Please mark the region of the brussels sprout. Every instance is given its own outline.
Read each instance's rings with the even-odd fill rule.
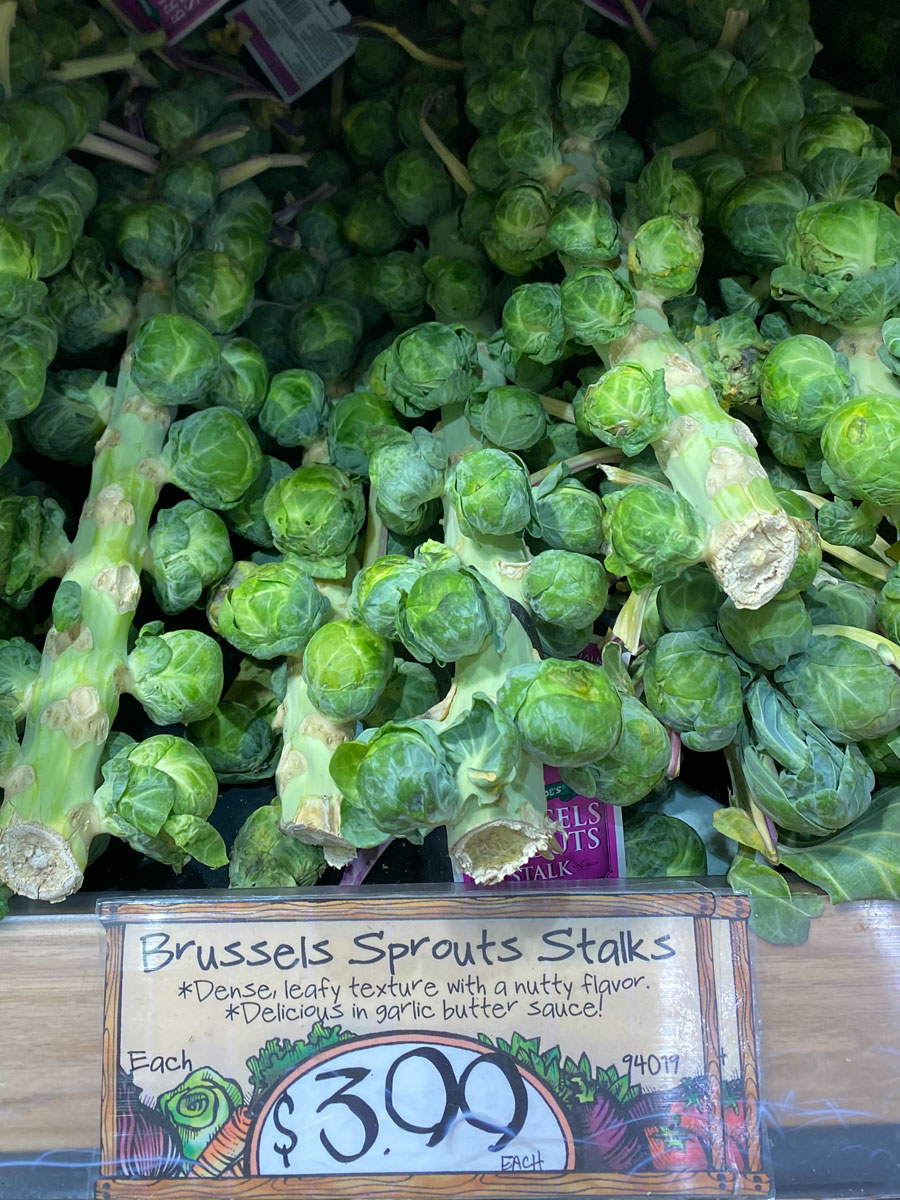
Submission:
[[[530,64],[514,61],[505,64],[489,78],[487,92],[489,102],[495,110],[506,116],[528,109],[544,107],[550,100],[550,81],[544,72]]]
[[[167,204],[183,212],[193,224],[200,221],[211,212],[219,195],[220,185],[218,173],[208,161],[200,157],[180,158],[162,165],[156,177],[157,188],[161,199]]]
[[[44,392],[47,367],[56,352],[56,334],[54,326],[41,314],[20,317],[0,328],[0,416],[8,420],[25,416],[39,407]]]
[[[728,92],[724,106],[723,137],[726,149],[731,149],[749,161],[762,164],[782,148],[788,129],[803,117],[805,108],[803,93],[798,80],[786,72],[775,70],[766,70],[749,75]]]
[[[265,497],[275,482],[291,473],[291,467],[280,460],[264,454],[259,473],[237,504],[225,511],[223,515],[227,525],[234,531],[258,546],[270,549],[274,547],[274,542],[264,514]]]
[[[377,729],[367,730],[359,740],[338,746],[331,760],[331,775],[343,794],[360,805],[379,830],[390,836],[401,836],[416,841],[421,840],[424,831],[446,822],[459,802],[455,773],[436,734],[426,721],[406,720],[388,723]]]
[[[809,203],[809,196],[802,182],[787,171],[757,173],[741,181],[721,202],[720,221],[723,232],[735,248],[755,264],[772,267],[785,261],[793,218]]]
[[[849,398],[850,379],[845,360],[836,354],[826,342],[812,335],[796,335],[774,345],[763,366],[761,397],[764,409],[772,420],[795,432],[807,434],[819,433],[833,411]]]
[[[95,804],[107,829],[122,838],[138,852],[181,870],[192,857],[212,868],[223,866],[228,860],[222,838],[206,821],[217,800],[218,788],[214,773],[200,752],[184,738],[168,734],[159,734],[125,746],[102,765],[104,782],[95,794]]]
[[[534,182],[526,181],[507,188],[497,199],[492,217],[491,232],[501,247],[506,251],[522,255],[529,259],[536,259],[544,255],[547,249],[545,241],[550,214],[548,198],[542,186]],[[486,248],[490,251],[490,243],[485,242]]]
[[[447,464],[447,454],[440,441],[424,429],[417,427],[410,433],[399,436],[375,448],[369,461],[369,474],[376,493],[376,511],[389,530],[399,534],[414,534],[426,528],[435,517],[433,503],[442,494]]]
[[[478,136],[469,151],[466,162],[467,169],[476,188],[491,194],[499,194],[513,182],[512,174],[500,156],[496,135],[492,133]]]
[[[750,720],[751,737],[741,756],[742,766],[756,805],[783,829],[811,837],[824,837],[849,824],[869,808],[875,776],[856,745],[840,749],[819,731],[806,714],[792,705],[765,679],[759,679],[748,689],[746,701]]]
[[[606,573],[596,559],[562,550],[550,550],[537,555],[532,561],[524,579],[524,595],[533,613],[543,621],[571,630],[580,630],[592,627],[603,611],[608,597],[608,582]]]
[[[804,651],[775,672],[775,679],[797,707],[802,709],[830,740],[842,743],[874,738],[888,733],[900,726],[900,674],[883,661],[876,648],[842,635],[814,636]]]
[[[513,718],[525,748],[543,761],[556,766],[582,766],[604,758],[614,748],[622,729],[622,704],[615,688],[602,668],[590,663],[549,658],[540,662],[515,667],[508,673],[497,694],[497,704]]]
[[[29,443],[40,454],[59,462],[82,466],[93,460],[95,443],[103,432],[111,406],[112,389],[104,384],[105,375],[86,370],[48,372],[46,385],[38,409],[22,418],[21,426]]]
[[[474,570],[451,565],[431,567],[412,582],[397,615],[397,627],[400,640],[419,662],[444,664],[480,652],[490,637],[496,649],[503,649],[503,634],[510,620],[509,606],[506,597],[487,580]]]
[[[39,675],[41,663],[41,652],[22,637],[0,641],[0,706],[9,711],[15,722],[21,722],[26,715],[31,690]]]
[[[685,569],[703,560],[706,552],[707,530],[694,508],[681,497],[667,488],[651,484],[633,484],[603,497],[603,504],[607,512],[609,551],[604,561],[607,570],[618,576],[627,576],[632,589],[637,591],[675,578]]]
[[[253,305],[254,293],[253,280],[236,259],[226,254],[209,249],[190,251],[180,259],[177,267],[175,293],[178,306],[201,323],[214,334],[226,334],[232,332],[248,318]]]
[[[548,20],[540,21],[535,19],[521,29],[513,42],[512,51],[514,59],[544,71],[549,75],[554,75],[569,32]]]
[[[445,322],[462,322],[475,320],[485,308],[490,293],[491,283],[487,272],[481,264],[466,258],[435,255],[427,259],[422,266],[427,282],[426,301]]]
[[[530,390],[510,385],[503,385],[488,388],[486,392],[469,398],[466,411],[470,424],[494,444],[504,450],[515,451],[529,448],[537,443],[546,431],[547,423],[545,412],[539,397]]]
[[[875,540],[882,513],[877,507],[868,502],[857,503],[837,496],[834,500],[825,502],[815,514],[815,520],[820,534],[825,540],[834,544],[851,546],[861,550],[867,550]]]
[[[658,786],[666,776],[672,754],[670,738],[667,730],[639,700],[627,695],[622,698],[622,732],[615,746],[601,761],[580,767],[563,767],[560,772],[563,781],[579,795],[595,797],[603,802],[623,807],[636,803]]]
[[[499,537],[521,533],[529,524],[532,517],[531,490],[527,471],[520,460],[500,450],[485,448],[467,453],[459,461],[449,477],[447,491],[456,510],[461,531],[468,537],[484,536]]]
[[[269,298],[281,304],[298,304],[313,298],[321,289],[323,274],[321,263],[305,249],[291,248],[276,251],[269,259],[264,278],[264,285]]]
[[[885,624],[881,613],[889,604],[885,593],[890,591],[891,574],[879,596],[870,588],[846,579],[837,572],[822,567],[817,573],[813,581],[803,592],[803,598],[813,625],[845,625],[876,632],[876,623]],[[896,641],[890,629],[885,629],[887,636]]]
[[[80,221],[74,230],[70,220],[70,214],[63,205],[53,199],[38,195],[22,195],[7,204],[6,211],[19,229],[31,240],[38,278],[47,278],[58,273],[67,265],[72,255],[74,244],[74,235],[81,234]]]
[[[856,397],[834,410],[825,422],[821,435],[821,447],[826,462],[844,489],[857,498],[879,505],[900,503],[900,461],[894,449],[900,437],[900,400],[886,394],[868,394]]]
[[[428,411],[456,402],[464,401],[477,384],[474,372],[477,362],[477,348],[474,336],[464,329],[454,329],[437,322],[427,322],[403,332],[374,361],[371,380],[372,390],[377,394],[387,396],[402,415],[417,417]]]
[[[347,394],[332,403],[328,417],[327,432],[330,460],[340,469],[362,475],[369,475],[370,457],[380,445],[394,440],[401,432],[395,412],[389,400],[370,391],[356,391]]]
[[[149,569],[156,598],[165,613],[181,612],[198,602],[205,588],[226,574],[232,566],[232,553],[226,526],[219,516],[192,500],[185,500],[168,509],[160,510],[149,534]]]
[[[330,607],[309,576],[292,558],[259,564],[239,561],[210,597],[206,613],[213,629],[241,652],[263,660],[299,653],[326,618]]]
[[[355,194],[345,212],[343,222],[343,233],[348,242],[360,252],[375,256],[384,254],[393,249],[403,240],[406,228],[383,189],[379,187],[362,188]]]
[[[623,833],[627,877],[677,877],[693,875],[705,875],[707,871],[707,852],[702,838],[687,822],[663,813],[628,813],[623,820]]]
[[[363,568],[354,578],[348,608],[351,615],[363,621],[385,638],[396,639],[398,635],[396,618],[398,609],[413,583],[427,570],[421,561],[397,554],[388,554]]]
[[[346,109],[341,116],[341,129],[346,149],[356,163],[377,167],[384,166],[399,147],[394,106],[386,99],[364,99]]]
[[[130,680],[127,688],[140,702],[153,722],[162,725],[200,720],[211,714],[220,698],[224,681],[222,652],[218,643],[208,635],[195,630],[179,630],[165,633],[161,622],[153,622],[142,628],[127,661]]]
[[[549,283],[535,283],[518,286],[503,307],[502,324],[504,338],[514,352],[527,355],[540,363],[551,363],[563,356],[566,338],[566,332],[561,310],[560,287]]]
[[[315,884],[327,867],[322,847],[309,845],[281,832],[280,826],[282,815],[280,799],[276,800],[255,810],[243,824],[234,841],[229,868],[229,886],[234,889],[259,887],[264,888],[309,887]]]
[[[635,184],[626,189],[630,226],[636,227],[652,218],[665,215],[677,215],[700,222],[703,209],[703,197],[693,178],[685,171],[674,168],[671,152],[663,151],[654,156],[642,170]]]
[[[743,313],[735,313],[696,329],[696,335],[690,341],[690,350],[701,366],[717,393],[723,406],[727,408],[734,404],[751,404],[759,397],[763,367],[770,349],[770,343],[761,336],[750,316]]]
[[[511,173],[538,181],[552,181],[562,164],[562,159],[559,144],[552,120],[544,110],[530,109],[518,113],[499,122],[496,131],[498,155]]]
[[[374,329],[384,321],[385,310],[375,297],[374,292],[376,269],[380,259],[367,257],[363,254],[354,254],[331,264],[326,273],[323,286],[324,293],[330,297],[337,297],[354,305],[358,310],[362,319],[363,330],[367,332]]]
[[[617,126],[628,101],[630,78],[630,66],[624,51],[613,42],[599,40],[587,34],[577,34],[567,48],[564,57],[567,66],[575,58],[581,60],[563,75],[559,85],[559,103],[561,117],[568,133],[598,140]]]
[[[722,590],[712,574],[703,563],[689,567],[661,586],[656,601],[660,619],[666,631],[672,632],[705,629],[715,629],[719,610],[725,598]]]
[[[876,613],[877,623],[882,632],[892,641],[896,643],[900,634],[900,567],[892,566],[877,598]],[[848,624],[862,628],[874,628],[856,620],[835,619],[827,623]],[[864,589],[867,594],[871,596],[869,589]]]
[[[191,1072],[179,1085],[159,1096],[157,1103],[160,1112],[177,1132],[186,1160],[197,1160],[209,1144],[244,1101],[240,1086],[234,1080],[225,1078],[212,1068],[206,1067]]]
[[[325,716],[338,721],[349,721],[362,718],[370,710],[385,688],[393,666],[393,652],[389,642],[363,622],[352,619],[330,621],[320,627],[309,641],[303,655],[302,677],[307,686],[312,704]]]
[[[346,557],[351,551],[364,521],[365,503],[360,482],[329,464],[310,464],[277,481],[266,495],[264,510],[275,544],[283,552],[296,555],[318,569],[314,573],[336,578],[343,576]]]
[[[873,194],[878,179],[890,166],[890,141],[881,130],[869,125],[850,111],[842,110],[807,115],[790,130],[785,149],[787,167],[801,177],[817,199],[864,198]]]
[[[625,335],[632,326],[635,308],[635,296],[630,286],[622,282],[607,268],[599,266],[582,266],[566,277],[559,286],[561,313],[566,330],[580,341],[587,344],[605,344]]]
[[[21,160],[21,148],[14,129],[8,124],[0,121],[0,189],[5,190],[8,186],[17,176]]]
[[[720,229],[722,205],[725,199],[736,186],[746,178],[746,169],[738,157],[718,151],[693,161],[690,167],[691,174],[703,197],[703,223],[706,228]]]
[[[787,598],[778,596],[756,610],[738,609],[730,598],[724,602],[718,613],[718,628],[733,650],[747,661],[770,671],[785,664],[793,656],[804,652],[812,633],[812,623],[803,600],[798,594]]]
[[[256,418],[264,402],[269,383],[269,377],[265,358],[253,342],[246,338],[235,337],[228,340],[221,346],[221,362],[222,370],[217,398],[219,403],[238,412],[248,421]]]
[[[405,251],[394,251],[375,260],[372,292],[379,305],[384,308],[396,326],[407,327],[415,323],[422,314],[425,304],[427,283],[419,259],[415,254]]]
[[[700,119],[720,120],[726,107],[729,94],[747,75],[747,68],[726,48],[716,46],[712,47],[698,47],[693,54],[685,54],[679,65],[677,79],[675,83],[675,94],[682,109]]]
[[[15,135],[20,151],[18,174],[29,176],[38,176],[50,169],[54,163],[71,145],[67,123],[63,116],[54,108],[27,97],[21,96],[5,100],[0,108],[0,123],[9,125]]]
[[[578,263],[601,262],[617,258],[620,248],[619,227],[609,204],[604,200],[587,192],[575,191],[564,195],[556,202],[546,233],[547,244],[552,249]]]
[[[486,77],[475,81],[466,89],[465,98],[465,114],[470,124],[481,133],[492,133],[497,131],[503,122],[503,115],[489,100],[489,81]]]
[[[385,167],[383,179],[386,197],[403,223],[408,226],[425,225],[449,209],[453,200],[452,184],[446,169],[431,149],[411,147],[392,157]]]
[[[217,343],[206,329],[190,317],[162,312],[141,323],[135,338],[131,377],[137,387],[155,403],[173,407],[187,403],[195,403],[210,399],[219,381],[221,370],[221,355]]]
[[[298,308],[290,322],[288,333],[290,349],[301,366],[320,375],[327,381],[338,377],[350,369],[356,357],[362,332],[362,320],[356,306],[340,298],[323,296],[306,302]]]
[[[46,285],[37,279],[38,263],[30,241],[12,222],[0,216],[0,316],[13,318],[34,310],[41,304],[47,293]]]
[[[694,288],[703,257],[703,239],[695,221],[683,217],[666,215],[647,220],[637,231],[629,247],[628,266],[637,287],[649,290],[662,297],[672,297],[690,293]]]
[[[295,226],[303,247],[315,258],[325,266],[346,257],[351,251],[343,231],[343,210],[330,202],[324,201],[302,208],[295,219]]]
[[[130,206],[122,213],[116,238],[118,250],[125,261],[148,278],[163,278],[187,251],[192,239],[192,229],[187,217],[171,205],[157,201],[144,201]]]
[[[590,555],[600,554],[604,540],[603,504],[599,497],[578,480],[565,475],[560,464],[532,491],[536,517],[531,535],[538,537],[552,548]]]
[[[309,446],[319,435],[324,423],[328,406],[323,381],[313,371],[294,369],[277,373],[272,377],[264,404],[259,414],[259,427],[283,447]]]
[[[200,503],[212,508],[226,509],[237,504],[254,481],[261,468],[262,455],[251,429],[238,413],[226,408],[217,407],[196,412],[172,425],[161,457],[170,480]]]
[[[736,661],[719,638],[705,629],[663,634],[648,651],[643,676],[645,702],[656,717],[670,728],[682,733],[682,742],[690,749],[707,752],[722,749],[733,741],[742,718],[741,672]]]
[[[774,70],[787,72],[800,81],[808,74],[817,51],[815,35],[805,16],[787,12],[783,14],[773,13],[752,22],[741,34],[736,43],[737,54],[750,70]]]
[[[207,123],[211,116],[198,93],[188,88],[173,88],[151,94],[144,107],[143,120],[147,135],[164,150],[170,153],[196,137]]]

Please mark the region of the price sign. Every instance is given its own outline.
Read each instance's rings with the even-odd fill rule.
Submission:
[[[322,889],[298,899],[118,901],[100,905],[108,940],[100,1197],[366,1198],[621,1196],[769,1196],[759,1116],[757,1058],[744,899],[703,891],[653,895],[511,892],[384,896],[372,891],[338,894]]]

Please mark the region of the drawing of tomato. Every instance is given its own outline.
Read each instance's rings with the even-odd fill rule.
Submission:
[[[705,1170],[707,1166],[707,1156],[700,1139],[676,1120],[670,1124],[650,1127],[646,1133],[647,1140],[654,1168],[658,1170]]]

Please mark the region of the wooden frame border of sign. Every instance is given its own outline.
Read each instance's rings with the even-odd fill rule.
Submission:
[[[325,1200],[441,1200],[446,1197],[477,1197],[481,1200],[508,1200],[512,1194],[520,1198],[677,1196],[738,1198],[769,1194],[771,1180],[764,1170],[760,1128],[759,1079],[747,921],[751,910],[747,898],[710,892],[604,894],[577,892],[494,894],[472,893],[455,896],[397,895],[275,899],[104,901],[97,911],[107,927],[101,1114],[101,1174],[94,1193],[98,1200]],[[527,897],[530,917],[553,916],[560,901],[588,916],[670,916],[694,919],[704,1061],[709,1081],[712,1171],[636,1172],[630,1175],[582,1172],[395,1174],[361,1174],[205,1179],[139,1179],[104,1173],[104,1165],[117,1162],[116,1080],[120,1055],[119,1038],[125,926],[129,923],[162,918],[168,922],[240,921],[371,920],[376,908],[402,908],[403,919],[466,918],[476,906],[481,918],[517,917]],[[748,1138],[746,1173],[726,1168],[717,992],[712,928],[713,919],[729,921],[741,1073]]]

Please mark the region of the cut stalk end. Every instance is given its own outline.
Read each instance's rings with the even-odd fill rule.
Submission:
[[[739,519],[723,521],[712,529],[708,550],[708,563],[716,579],[737,608],[758,609],[778,594],[793,569],[799,550],[799,538],[796,528],[784,512],[771,513],[752,511]]]
[[[58,903],[79,890],[83,882],[83,870],[79,865],[68,841],[56,831],[35,822],[22,821],[11,824],[0,833],[0,880],[15,893],[30,899]]]
[[[488,885],[497,884],[537,856],[552,860],[560,851],[560,845],[555,828],[535,811],[528,819],[495,818],[468,829],[450,846],[451,859],[456,870],[471,877],[477,884]]]

